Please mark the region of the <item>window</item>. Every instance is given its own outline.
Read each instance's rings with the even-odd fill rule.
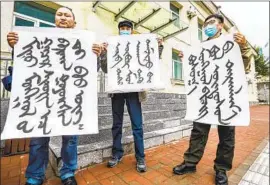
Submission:
[[[182,67],[182,62],[179,56],[178,57],[179,51],[173,49],[172,52],[172,71],[173,79],[178,80],[183,80]]]
[[[176,17],[176,19],[173,24],[179,28],[180,28],[180,18],[179,13],[180,9],[171,3],[170,2],[170,7],[172,19],[175,19]]]
[[[55,13],[56,11],[54,9],[50,9],[44,6],[40,5],[36,3],[23,2],[15,1],[14,5],[13,24],[16,26],[20,26],[39,27],[55,27]]]
[[[198,39],[201,41],[203,41],[203,26],[199,21],[198,23]]]

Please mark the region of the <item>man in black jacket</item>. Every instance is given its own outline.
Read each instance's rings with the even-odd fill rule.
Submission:
[[[235,126],[218,126],[219,142],[217,150],[214,168],[216,172],[216,176],[215,180],[217,185],[228,185],[228,181],[227,177],[226,172],[232,168],[232,163],[234,154],[235,138]],[[184,162],[177,166],[173,168],[174,174],[181,175],[189,173],[192,173],[196,171],[196,166],[202,158],[207,141],[211,125],[197,122],[193,122],[193,128],[191,134],[189,147],[184,156]],[[214,14],[209,16],[205,19],[204,25],[204,29],[205,33],[208,37],[208,40],[218,38],[221,34],[224,22],[224,18],[218,14]],[[240,46],[242,56],[246,73],[250,71],[250,61],[248,55],[250,49],[244,36],[239,33],[235,33],[234,38],[235,42]],[[181,52],[179,57],[183,57],[183,53]]]

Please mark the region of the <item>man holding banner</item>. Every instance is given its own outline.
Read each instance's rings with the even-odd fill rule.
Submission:
[[[219,142],[218,146],[217,151],[214,168],[216,173],[215,181],[217,185],[227,185],[228,183],[226,172],[232,168],[232,163],[234,154],[235,138],[235,126],[228,126],[218,125]],[[181,164],[173,168],[174,174],[181,175],[196,172],[196,166],[202,158],[207,141],[211,125],[198,122],[194,121],[190,139],[190,144],[188,149],[184,155],[184,162]],[[221,36],[221,32],[223,27],[224,19],[220,14],[214,14],[209,16],[205,19],[204,26],[204,30],[205,34],[209,37],[208,40],[212,40]],[[250,49],[244,36],[239,33],[234,33],[234,40],[240,47],[242,58],[244,63],[244,67],[246,74],[250,69],[250,63],[249,59],[247,55]],[[194,64],[194,66],[201,63],[200,62],[195,65],[195,62],[191,61],[189,57],[189,64]],[[203,71],[197,71],[199,76],[199,74],[203,75]],[[199,59],[200,60],[204,60],[202,54]],[[210,50],[203,48],[202,50],[210,51]],[[203,99],[207,105],[207,99],[205,100]],[[183,54],[181,53],[180,57],[183,57]],[[229,48],[223,47],[224,50]],[[230,41],[231,45],[234,44]],[[196,112],[192,113],[196,115]],[[218,80],[218,76],[216,79]],[[234,62],[237,63],[238,61]]]
[[[41,185],[44,180],[49,158],[49,145],[50,137],[38,137],[36,138],[31,138],[30,146],[29,159],[29,163],[26,172],[26,176],[27,180],[26,185]],[[72,135],[66,135],[62,137],[62,144],[61,155],[63,163],[60,173],[61,180],[64,185],[76,185],[77,183],[74,177],[74,173],[77,168],[77,144],[78,136]],[[57,28],[74,28],[76,25],[75,18],[74,14],[70,8],[66,7],[61,7],[56,11],[55,18],[55,24]],[[18,34],[14,32],[10,32],[7,36],[7,40],[10,47],[14,48],[14,45],[18,42],[19,38]],[[99,56],[101,52],[101,45],[93,44],[92,48],[92,52]],[[85,52],[91,52],[90,50]]]
[[[137,166],[136,168],[138,172],[146,172],[146,167],[144,150],[143,127],[143,122],[142,113],[141,102],[146,99],[146,92],[130,92],[128,93],[120,93],[110,94],[112,105],[113,123],[112,130],[113,140],[112,153],[112,157],[108,162],[107,166],[112,168],[118,164],[121,160],[123,156],[124,150],[123,150],[121,141],[122,137],[123,118],[124,110],[124,103],[126,102],[127,107],[130,117],[131,121],[134,140],[135,148],[135,155],[137,162]],[[132,22],[128,21],[123,21],[118,24],[119,34],[120,36],[127,35],[131,35],[133,30],[133,26]],[[108,44],[104,42],[103,47],[103,51],[100,57],[101,67],[104,72],[107,73],[107,48]],[[159,48],[158,50],[160,59],[162,52],[163,48],[162,41],[158,38],[158,42]],[[131,53],[131,55],[135,55],[135,53]],[[130,48],[125,51],[131,50]],[[125,65],[129,65],[127,62]]]

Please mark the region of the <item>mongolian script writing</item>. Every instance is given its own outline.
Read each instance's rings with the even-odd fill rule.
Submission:
[[[212,124],[227,125],[233,124],[234,118],[239,117],[242,110],[240,102],[235,99],[240,98],[238,95],[242,93],[243,87],[240,83],[237,83],[236,76],[238,72],[234,66],[239,62],[234,58],[233,51],[239,52],[232,40],[228,39],[228,40],[218,42],[218,45],[214,43],[211,47],[210,44],[203,44],[200,50],[196,48],[193,52],[190,49],[190,53],[187,58],[187,72],[185,81],[187,82],[187,96],[189,107],[196,107],[192,112],[188,109],[186,119],[191,119],[197,122]],[[242,71],[244,73],[243,68]]]
[[[93,96],[96,92],[96,82],[88,81],[96,75],[96,65],[90,65],[95,63],[95,57],[90,50],[93,47],[81,37],[68,36],[69,33],[65,34],[56,34],[52,35],[38,32],[34,36],[26,32],[20,32],[20,39],[16,47],[14,60],[17,60],[14,73],[13,73],[15,81],[12,82],[15,89],[12,93],[10,111],[10,115],[6,121],[10,123],[5,126],[4,132],[7,129],[13,131],[18,138],[27,137],[36,137],[60,135],[68,135],[92,132],[88,125],[89,119],[89,114],[93,116],[93,119],[97,118],[91,112],[91,106],[92,102],[96,106]],[[89,94],[93,88],[94,94]],[[84,102],[87,96],[91,96],[87,98],[87,102]],[[96,126],[98,122],[93,120]],[[89,35],[94,41],[93,36]],[[11,137],[6,135],[5,138]]]
[[[115,39],[110,43],[109,41],[108,58],[108,76],[112,76],[108,78],[109,88],[111,87],[110,83],[112,82],[114,87],[120,89],[125,88],[128,86],[131,88],[136,86],[137,87],[141,86],[141,89],[155,88],[154,84],[160,82],[159,78],[160,74],[159,69],[159,51],[156,36],[152,35],[143,35],[141,36],[127,36],[119,37],[119,40]]]

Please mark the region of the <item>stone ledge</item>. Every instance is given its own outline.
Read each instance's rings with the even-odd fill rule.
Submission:
[[[111,156],[112,140],[108,140],[81,146],[78,146],[78,168],[83,168],[93,164],[104,162],[107,158]],[[179,139],[183,137],[183,132],[190,132],[193,126],[187,123],[186,125],[176,126],[178,127],[166,128],[161,130],[150,132],[145,133],[144,135],[145,149],[164,144]],[[53,166],[55,173],[60,169],[62,164],[60,152],[61,152],[61,148],[51,143],[50,146],[50,162]],[[126,154],[134,153],[133,141],[133,136],[132,135],[123,137],[122,142],[125,153]],[[89,159],[86,159],[86,155]]]

